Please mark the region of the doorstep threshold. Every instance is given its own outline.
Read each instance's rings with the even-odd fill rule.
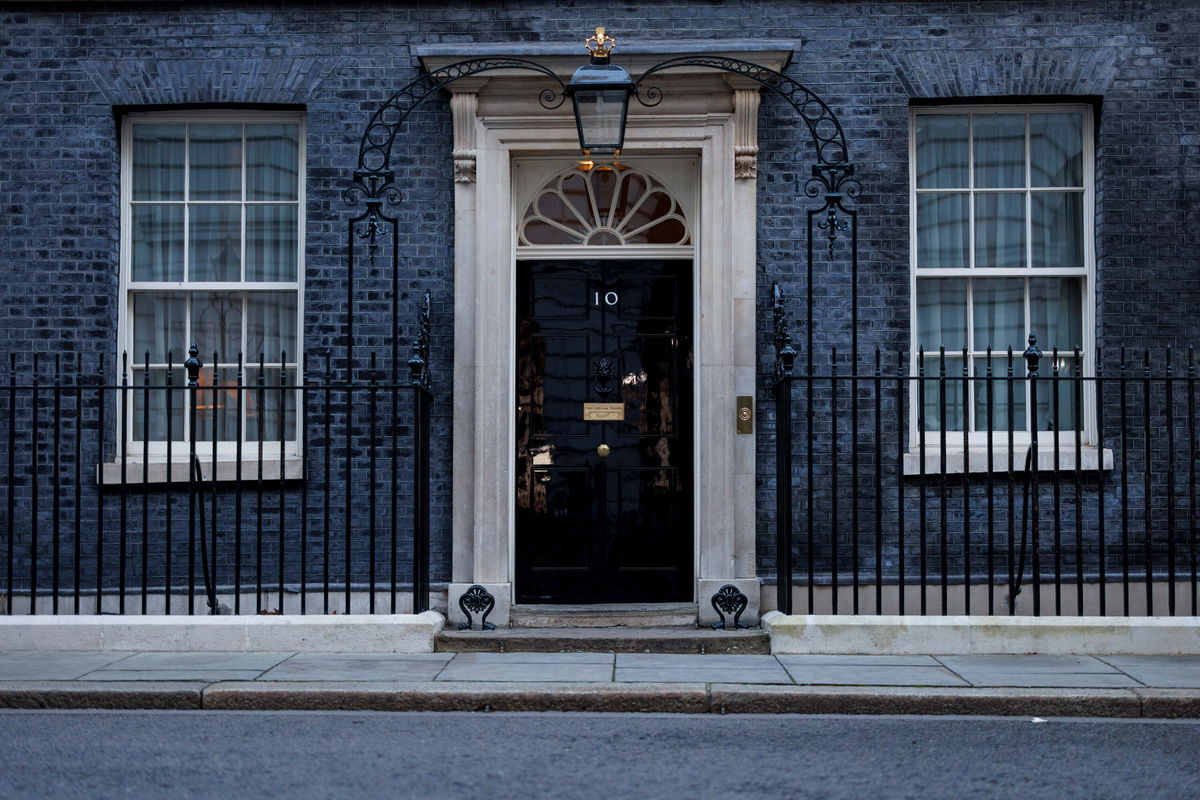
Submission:
[[[513,604],[512,609],[521,611],[545,613],[590,613],[649,612],[696,611],[697,603],[626,603],[590,604],[545,604],[525,603]]]
[[[634,627],[568,627],[540,628],[522,627],[490,631],[445,629],[436,636],[435,649],[440,652],[561,652],[765,654],[771,652],[768,633],[760,629],[716,630],[692,626]]]
[[[669,603],[658,604],[518,604],[511,607],[509,617],[512,628],[580,628],[595,627],[602,628],[625,627],[696,627],[698,620],[698,612],[696,603]]]

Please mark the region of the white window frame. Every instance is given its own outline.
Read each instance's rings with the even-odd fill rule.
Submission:
[[[118,345],[113,383],[120,383],[123,357],[127,352],[130,400],[122,428],[124,436],[120,451],[132,466],[125,477],[132,482],[143,480],[141,461],[147,453],[151,462],[161,462],[161,469],[147,465],[146,481],[166,480],[167,441],[134,439],[133,396],[141,390],[139,357],[133,352],[133,293],[139,291],[294,291],[296,295],[296,354],[289,354],[289,382],[298,381],[303,358],[306,203],[306,119],[302,111],[260,111],[236,109],[203,109],[183,111],[137,112],[124,115],[121,121],[120,220],[120,269],[118,315]],[[132,179],[133,125],[151,122],[181,124],[294,124],[298,126],[297,246],[297,280],[289,282],[173,282],[132,282]],[[301,392],[297,390],[294,400],[296,423],[294,437],[285,442],[282,455],[278,438],[264,437],[261,459],[272,476],[278,476],[282,457],[286,477],[299,477],[299,457],[302,450]],[[172,480],[187,480],[186,463],[192,449],[186,438],[189,411],[185,400],[184,431],[174,434],[170,450]],[[222,462],[234,461],[238,455],[237,441],[218,441],[216,456]],[[260,457],[256,439],[241,442],[241,460],[257,463]],[[207,458],[203,471],[207,478],[213,454],[211,440],[196,439],[196,453]],[[175,375],[182,379],[174,385],[186,385],[186,373],[182,367],[188,343],[184,343],[182,353],[173,353]],[[102,483],[118,480],[119,465],[105,464],[99,474]],[[278,201],[250,201],[245,198],[245,148],[243,140],[242,207],[258,203],[278,205]],[[217,480],[234,477],[233,464],[217,471]],[[189,173],[185,159],[184,174],[185,199],[180,204],[204,202],[186,199]],[[232,378],[236,369],[221,361],[222,376]],[[241,241],[243,266],[245,262],[246,236]],[[267,369],[280,367],[279,362],[267,362]],[[151,368],[168,366],[164,363],[151,362]],[[185,215],[184,247],[188,241]],[[204,353],[198,357],[209,367]],[[119,425],[121,410],[115,407]],[[245,368],[258,366],[247,361]],[[280,391],[267,386],[264,391]],[[152,395],[163,390],[152,389]]]
[[[975,104],[911,107],[909,121],[910,343],[911,376],[918,376],[918,281],[924,278],[1002,278],[1073,277],[1081,279],[1082,376],[1094,375],[1095,339],[1095,153],[1093,109],[1086,103],[1021,103],[1017,104]],[[1022,267],[1016,268],[918,268],[917,195],[950,190],[943,188],[917,189],[916,122],[920,115],[977,115],[1076,112],[1082,113],[1082,218],[1083,267],[1068,269]],[[963,472],[965,455],[971,460],[965,467],[972,472],[987,470],[987,430],[968,432],[968,453],[963,453],[963,430],[945,430],[949,472]],[[1095,382],[1083,381],[1082,469],[1111,468],[1111,452],[1096,453]],[[1074,468],[1075,429],[1068,431],[1038,431],[1039,468],[1053,468],[1056,449],[1060,468]],[[920,473],[920,443],[917,381],[910,382],[909,418],[909,453],[905,461],[905,474]],[[991,188],[975,189],[974,148],[968,146],[968,248],[971,265],[975,258],[975,192],[1005,191]],[[925,430],[926,473],[940,472],[942,430]],[[1028,428],[1033,412],[1026,403],[1026,429],[1013,431],[1014,467],[1021,470],[1032,438]],[[992,457],[994,469],[1007,469],[1009,452],[1007,427],[992,431]],[[1061,191],[1060,187],[1032,187],[1029,182],[1030,156],[1026,136],[1026,186],[1006,191],[1023,193],[1028,198],[1037,191]],[[1014,343],[1014,378],[1026,376],[1025,360],[1020,356],[1026,345]],[[1051,352],[1046,349],[1039,373],[1045,378],[1052,374]],[[973,299],[967,290],[967,331],[973,330]],[[964,420],[970,420],[974,396],[970,391],[964,399]],[[1027,227],[1033,224],[1027,209],[1026,248],[1033,247]],[[1026,336],[1029,331],[1028,288],[1025,293]],[[968,360],[986,356],[986,352],[970,350]],[[937,392],[936,381],[926,382],[926,391]],[[961,358],[961,351],[947,352],[946,358]],[[1007,352],[992,352],[993,358],[1006,358]],[[937,377],[936,365],[932,373],[926,368],[926,377]],[[937,358],[938,352],[926,352],[926,359]],[[961,368],[955,375],[948,372],[947,377],[961,379]],[[1050,392],[1048,381],[1038,387]],[[998,392],[1003,392],[1004,382],[997,382]]]

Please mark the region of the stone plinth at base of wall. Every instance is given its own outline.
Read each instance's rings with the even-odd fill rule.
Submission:
[[[1150,655],[1200,655],[1200,617],[1039,617],[953,616],[922,617],[889,615],[785,615],[775,610],[763,614],[762,625],[769,632],[772,653],[855,654],[911,655],[916,654],[1023,654],[1094,655],[1117,654]]]
[[[179,652],[201,651],[222,652],[338,652],[433,653],[435,636],[444,627],[444,616],[431,610],[420,614],[377,615],[241,616],[115,616],[8,617],[0,619],[0,650],[91,650]]]

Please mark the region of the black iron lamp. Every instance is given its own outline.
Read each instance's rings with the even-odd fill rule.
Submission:
[[[609,56],[616,42],[606,35],[604,27],[597,27],[595,35],[586,41],[591,57],[590,63],[577,69],[565,89],[565,94],[572,100],[581,148],[585,155],[600,154],[618,155],[623,145],[629,100],[635,89],[634,82],[624,68],[610,63]]]

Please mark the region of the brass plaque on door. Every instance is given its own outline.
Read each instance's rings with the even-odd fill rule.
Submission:
[[[583,403],[583,421],[624,421],[625,409],[624,403]]]

